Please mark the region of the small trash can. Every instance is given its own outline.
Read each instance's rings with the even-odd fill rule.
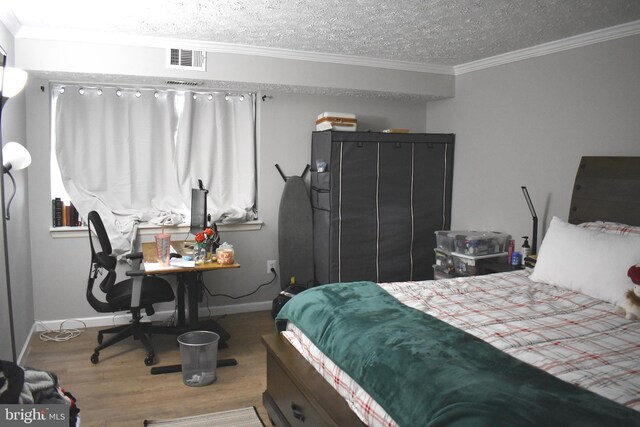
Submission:
[[[195,387],[207,385],[213,383],[216,379],[217,354],[219,335],[213,332],[207,331],[192,331],[181,334],[178,339],[180,346],[180,351],[183,379],[184,385]]]

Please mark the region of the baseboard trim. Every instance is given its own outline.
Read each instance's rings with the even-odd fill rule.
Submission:
[[[124,324],[128,323],[131,317],[125,312],[114,315],[55,320],[35,320],[30,336],[35,332],[41,332],[48,329],[53,330],[59,330],[62,324],[65,323],[65,328],[72,327],[77,328],[106,327]],[[262,302],[238,304],[225,306],[199,307],[199,317],[208,317],[210,312],[212,316],[218,316],[232,314],[245,313],[270,310],[272,302],[268,301]],[[144,318],[154,322],[161,322],[170,318],[174,312],[173,310],[157,311],[153,316]],[[21,358],[29,343],[30,338],[22,349]]]
[[[23,358],[24,358],[28,351],[30,343],[35,331],[36,331],[36,323],[34,322],[29,333],[25,342],[19,354],[16,362],[18,365],[22,365]]]

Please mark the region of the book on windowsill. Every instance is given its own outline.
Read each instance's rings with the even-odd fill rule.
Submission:
[[[77,210],[73,204],[65,205],[63,201],[59,198],[52,199],[52,226],[55,227],[64,227],[62,226],[71,227],[82,226],[82,221]]]
[[[60,198],[56,198],[52,200],[52,223],[53,227],[61,227],[63,224],[63,203]]]

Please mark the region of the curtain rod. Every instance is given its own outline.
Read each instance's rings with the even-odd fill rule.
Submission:
[[[135,90],[174,92],[178,93],[185,92],[192,92],[192,93],[205,95],[212,94],[224,94],[230,97],[240,97],[246,95],[256,95],[257,92],[251,91],[208,89],[182,88],[178,89],[169,87],[158,86],[156,87],[152,86],[129,84],[118,85],[110,84],[98,84],[92,83],[88,84],[78,83],[72,83],[50,82],[49,84],[51,88],[60,87],[64,93],[64,87],[78,87],[78,89],[87,89],[94,90],[111,89],[127,91],[137,91]]]

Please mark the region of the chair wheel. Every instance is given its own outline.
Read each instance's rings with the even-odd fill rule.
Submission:
[[[148,366],[153,365],[154,361],[154,353],[149,353],[145,359],[144,360],[145,365]]]
[[[93,364],[97,364],[99,361],[99,352],[97,351],[93,353],[91,357],[91,361]]]
[[[102,344],[104,336],[103,333],[99,332],[97,338],[98,344]]]

